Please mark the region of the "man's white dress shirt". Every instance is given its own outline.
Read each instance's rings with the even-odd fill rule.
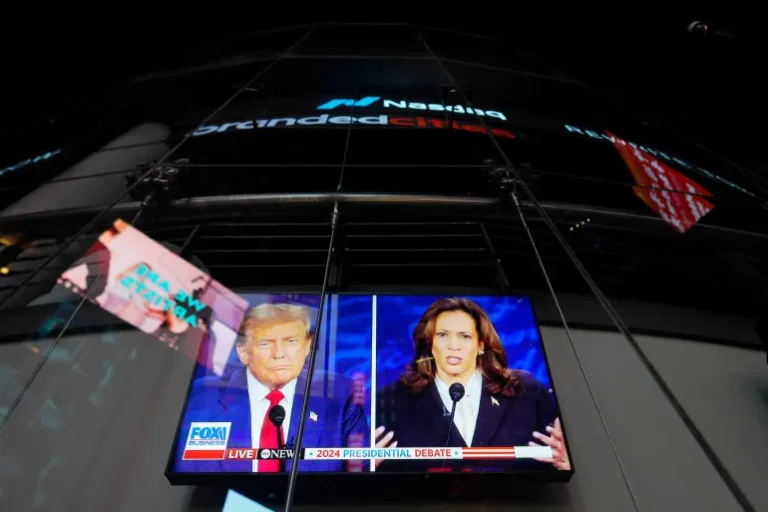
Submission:
[[[253,448],[259,448],[258,444],[260,439],[262,426],[265,420],[268,421],[267,415],[269,410],[270,402],[266,397],[272,389],[261,383],[252,375],[250,371],[246,371],[247,377],[247,384],[250,408],[251,426],[251,435]],[[284,396],[279,403],[285,410],[285,418],[282,426],[284,443],[288,443],[291,411],[297,383],[297,379],[294,379],[283,386],[280,390]],[[254,459],[252,466],[252,472],[258,472],[258,460]]]

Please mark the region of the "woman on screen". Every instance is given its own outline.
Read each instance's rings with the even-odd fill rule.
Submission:
[[[571,469],[555,403],[547,388],[530,373],[507,368],[507,357],[499,337],[487,313],[476,303],[464,298],[447,298],[436,301],[424,313],[414,330],[415,357],[400,379],[377,393],[377,423],[376,438],[378,447],[476,447],[549,446],[554,457],[533,462],[542,468]],[[448,461],[450,466],[463,468],[482,467],[489,469],[531,469],[531,463],[523,460]],[[425,461],[384,461],[380,470],[418,470]],[[453,426],[449,422],[453,403],[449,389],[455,383],[461,383],[466,393],[457,401]],[[426,461],[439,468],[441,461]]]

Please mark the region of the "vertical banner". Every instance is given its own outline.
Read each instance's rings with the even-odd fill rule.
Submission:
[[[606,132],[632,174],[637,184],[633,189],[634,193],[656,213],[680,233],[684,233],[701,218],[714,208],[713,204],[700,196],[711,196],[712,194],[699,184],[673,169],[648,153],[609,132]]]

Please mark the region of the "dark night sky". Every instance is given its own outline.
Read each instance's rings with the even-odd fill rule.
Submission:
[[[427,24],[509,39],[529,53],[542,57],[570,76],[629,99],[635,109],[671,123],[681,131],[710,148],[754,169],[768,167],[762,149],[762,121],[768,113],[759,63],[764,61],[768,45],[760,22],[710,21],[710,25],[732,33],[734,38],[698,36],[686,33],[686,25],[695,18],[666,17],[604,22],[593,19],[589,21],[517,20],[509,23],[506,16],[488,16],[484,22],[457,22],[457,16],[446,16],[447,22],[432,21]],[[172,26],[158,24],[142,29],[126,22],[123,29],[116,25],[51,27],[37,34],[36,44],[19,44],[19,34],[5,33],[4,37],[17,48],[4,56],[5,81],[4,110],[7,119],[45,115],[49,108],[105,89],[148,70],[168,68],[192,46],[238,32],[226,24],[193,27],[178,23]],[[279,21],[273,17],[263,28],[303,23],[310,20],[286,19]],[[259,30],[258,24],[250,24],[249,30]]]

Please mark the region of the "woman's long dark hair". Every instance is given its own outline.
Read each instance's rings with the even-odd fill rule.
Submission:
[[[518,372],[508,369],[506,354],[499,337],[487,313],[473,301],[463,298],[445,298],[435,302],[425,311],[414,330],[413,337],[415,348],[415,359],[408,367],[401,377],[401,381],[409,391],[416,393],[420,392],[434,381],[437,369],[432,352],[432,347],[437,317],[442,313],[454,311],[463,311],[474,319],[479,339],[483,344],[483,354],[478,356],[478,366],[482,373],[484,384],[489,393],[510,396],[522,394],[522,384],[518,376]]]

